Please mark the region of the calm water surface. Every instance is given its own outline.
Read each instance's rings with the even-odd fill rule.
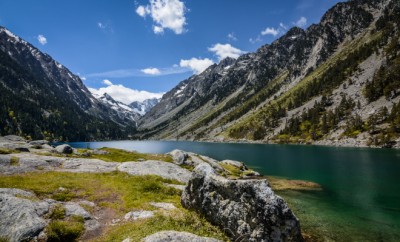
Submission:
[[[137,151],[147,153],[165,153],[175,149],[180,149],[212,157],[219,160],[230,159],[243,161],[250,167],[265,175],[267,175],[312,181],[321,184],[324,191],[302,192],[284,192],[280,193],[288,202],[300,220],[303,229],[308,233],[315,234],[324,240],[345,241],[400,241],[400,150],[379,149],[343,148],[312,146],[214,143],[161,141],[115,141],[111,142],[70,143],[74,148],[92,148],[111,147]]]

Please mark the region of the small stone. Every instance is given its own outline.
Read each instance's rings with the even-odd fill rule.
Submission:
[[[112,219],[111,224],[114,225],[119,223],[120,221],[121,223],[121,219]]]
[[[123,242],[131,242],[133,241],[129,238],[127,238],[122,241]]]
[[[145,242],[184,242],[188,241],[193,242],[223,242],[214,238],[206,237],[201,237],[187,232],[169,231],[162,231],[148,236],[142,240]]]
[[[127,220],[133,220],[144,219],[154,217],[154,213],[153,211],[149,211],[142,210],[138,211],[132,211],[126,214],[125,213],[124,219]]]
[[[61,145],[56,146],[56,148],[55,148],[58,153],[65,154],[72,154],[73,152],[73,150],[71,146],[67,144],[65,144]]]
[[[91,219],[91,215],[84,209],[79,205],[76,203],[72,202],[68,202],[63,206],[65,206],[65,210],[66,216],[73,216],[71,215],[81,216],[86,220]]]
[[[164,210],[173,210],[177,208],[171,203],[161,203],[163,202],[158,203],[154,202],[150,202],[150,206],[151,205],[155,207],[160,208]]]

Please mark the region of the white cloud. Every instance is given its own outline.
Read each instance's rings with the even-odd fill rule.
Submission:
[[[150,5],[144,6],[137,6],[136,12],[139,16],[144,17],[149,14],[154,22],[153,30],[155,34],[159,34],[163,33],[165,29],[169,29],[173,31],[177,34],[182,34],[184,31],[184,27],[186,24],[186,16],[185,18],[186,9],[185,5],[182,1],[178,0],[149,0]]]
[[[120,69],[116,70],[113,70],[102,72],[86,74],[85,76],[91,78],[120,78],[135,77],[139,77],[148,76],[148,74],[144,73],[142,70],[138,69]],[[161,68],[157,68],[160,72],[161,73],[157,76],[162,76],[175,74],[179,74],[183,73],[188,72],[188,68],[182,68],[177,65],[175,65],[171,67]]]
[[[106,79],[104,81],[103,79],[103,84],[107,85],[108,86],[114,85],[113,84],[110,80]]]
[[[164,29],[162,27],[158,26],[153,26],[153,29],[154,33],[159,34],[160,34],[164,33]]]
[[[217,54],[218,59],[221,60],[225,59],[226,57],[237,58],[242,54],[247,53],[228,44],[222,44],[218,43],[213,46],[207,49],[210,51],[215,53],[216,56]]]
[[[155,68],[145,68],[147,69],[142,69],[141,72],[142,72],[149,75],[160,75],[161,73],[159,69]]]
[[[102,82],[108,85],[106,87],[102,87],[98,89],[92,88],[88,88],[90,92],[96,95],[100,96],[106,93],[113,97],[115,100],[119,101],[128,105],[133,102],[136,101],[143,101],[150,98],[161,98],[163,94],[164,93],[153,93],[145,91],[141,91],[129,88],[126,87],[120,84],[116,85],[112,84],[108,79],[108,84],[105,83],[106,79]]]
[[[277,36],[279,34],[279,30],[278,30],[274,28],[267,27],[266,29],[261,32],[261,35],[270,35]]]
[[[100,22],[97,23],[97,24],[99,28],[104,29],[106,28],[106,25]]]
[[[214,63],[213,61],[207,58],[204,59],[192,58],[188,60],[181,60],[180,62],[180,66],[189,68],[195,73],[193,74],[198,74],[202,72]]]
[[[307,18],[303,17],[302,16],[299,20],[294,23],[295,25],[301,28],[306,26],[307,24]]]
[[[228,39],[233,41],[237,41],[237,38],[233,32],[231,33],[230,33],[227,35]]]
[[[279,25],[281,29],[285,30],[289,29],[288,28],[285,24],[281,23]]]
[[[47,39],[43,34],[42,36],[41,34],[37,36],[37,39],[41,45],[43,45],[47,44]]]
[[[139,16],[144,17],[148,14],[150,13],[150,9],[148,7],[140,6],[136,9],[136,12]]]
[[[261,37],[259,36],[255,37],[257,38],[250,38],[249,41],[250,43],[254,44],[262,41]]]

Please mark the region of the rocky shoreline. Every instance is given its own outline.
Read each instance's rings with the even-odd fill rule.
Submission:
[[[0,241],[55,241],[54,237],[60,236],[67,231],[62,225],[69,229],[69,241],[81,240],[88,241],[99,236],[107,236],[107,231],[120,226],[127,226],[161,216],[166,216],[173,220],[177,213],[193,211],[206,219],[205,223],[210,223],[224,237],[234,241],[303,241],[299,222],[284,200],[273,192],[267,180],[248,168],[241,162],[229,160],[220,161],[193,153],[176,150],[162,156],[165,160],[150,160],[142,158],[132,161],[117,162],[102,158],[110,153],[106,150],[77,150],[67,145],[53,147],[46,141],[27,141],[17,136],[0,137],[0,177],[5,179],[32,174],[37,177],[48,175],[58,176],[65,174],[78,174],[73,177],[107,174],[141,178],[145,187],[154,186],[145,184],[147,176],[158,177],[170,182],[162,183],[160,189],[173,189],[167,192],[184,190],[180,198],[180,204],[166,201],[150,201],[140,205],[148,209],[125,208],[126,213],[120,217],[95,199],[75,194],[78,189],[73,187],[59,187],[50,193],[50,198],[32,189],[16,184],[6,187],[0,186]],[[141,236],[141,241],[222,241],[219,239],[195,234],[183,231],[166,230]],[[128,236],[120,241],[127,242],[137,240]],[[72,199],[64,199],[68,195],[72,195]]]

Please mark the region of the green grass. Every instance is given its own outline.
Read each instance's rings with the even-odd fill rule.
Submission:
[[[0,187],[16,188],[33,191],[40,199],[51,198],[60,201],[68,201],[76,199],[85,199],[96,203],[102,206],[113,208],[122,213],[127,212],[132,209],[154,209],[148,203],[153,201],[156,202],[171,202],[175,204],[179,204],[180,199],[178,190],[170,187],[165,187],[162,183],[178,183],[173,181],[154,176],[131,176],[127,174],[117,172],[100,174],[49,172],[44,173],[39,172],[9,176],[0,176]],[[60,191],[60,187],[66,188]]]
[[[83,221],[80,220],[75,222],[73,218],[71,221],[63,221],[59,220],[51,221],[47,227],[47,231],[48,241],[51,242],[74,241],[78,241],[78,238],[83,234],[85,229]]]
[[[157,215],[153,218],[134,222],[112,227],[104,236],[93,241],[99,241],[97,242],[110,241],[121,241],[129,237],[133,241],[141,241],[141,239],[147,236],[161,231],[170,230],[189,232],[200,236],[217,238],[224,241],[228,241],[228,239],[220,230],[213,226],[203,218],[198,215],[197,213],[185,210],[184,212],[182,210],[169,216]]]
[[[168,162],[172,162],[173,161],[171,156],[162,154],[149,154],[130,151],[122,150],[123,149],[107,148],[101,148],[101,150],[106,151],[109,153],[107,154],[90,154],[89,158],[94,158],[103,160],[109,162],[117,162],[138,161],[142,159],[145,160],[159,160]],[[84,151],[86,150],[80,150],[82,151],[80,152]]]
[[[116,218],[121,218],[125,213],[135,210],[156,210],[149,202],[167,202],[172,203],[178,208],[172,211],[157,212],[155,218],[147,219],[142,221],[124,222],[118,225],[106,228],[98,241],[121,241],[130,236],[135,242],[153,233],[164,230],[174,230],[191,232],[203,236],[215,237],[226,240],[224,233],[209,223],[196,213],[182,208],[180,201],[180,191],[173,188],[164,186],[163,183],[178,183],[173,181],[154,176],[131,176],[127,174],[118,172],[100,174],[49,172],[37,172],[8,176],[0,175],[0,187],[17,188],[34,192],[40,199],[60,197],[60,192],[64,193],[61,200],[65,200],[65,194],[69,194],[68,200],[77,200],[84,199],[95,203],[102,208],[113,209]],[[52,220],[48,227],[50,241],[73,241],[81,236],[83,220],[69,217],[65,219],[65,209],[61,206],[53,209],[49,216]]]
[[[12,156],[10,159],[10,165],[13,166],[18,166],[19,164],[19,157]]]
[[[16,151],[14,150],[9,149],[5,148],[0,148],[0,154],[7,154],[16,153]],[[1,242],[1,239],[0,241]]]

